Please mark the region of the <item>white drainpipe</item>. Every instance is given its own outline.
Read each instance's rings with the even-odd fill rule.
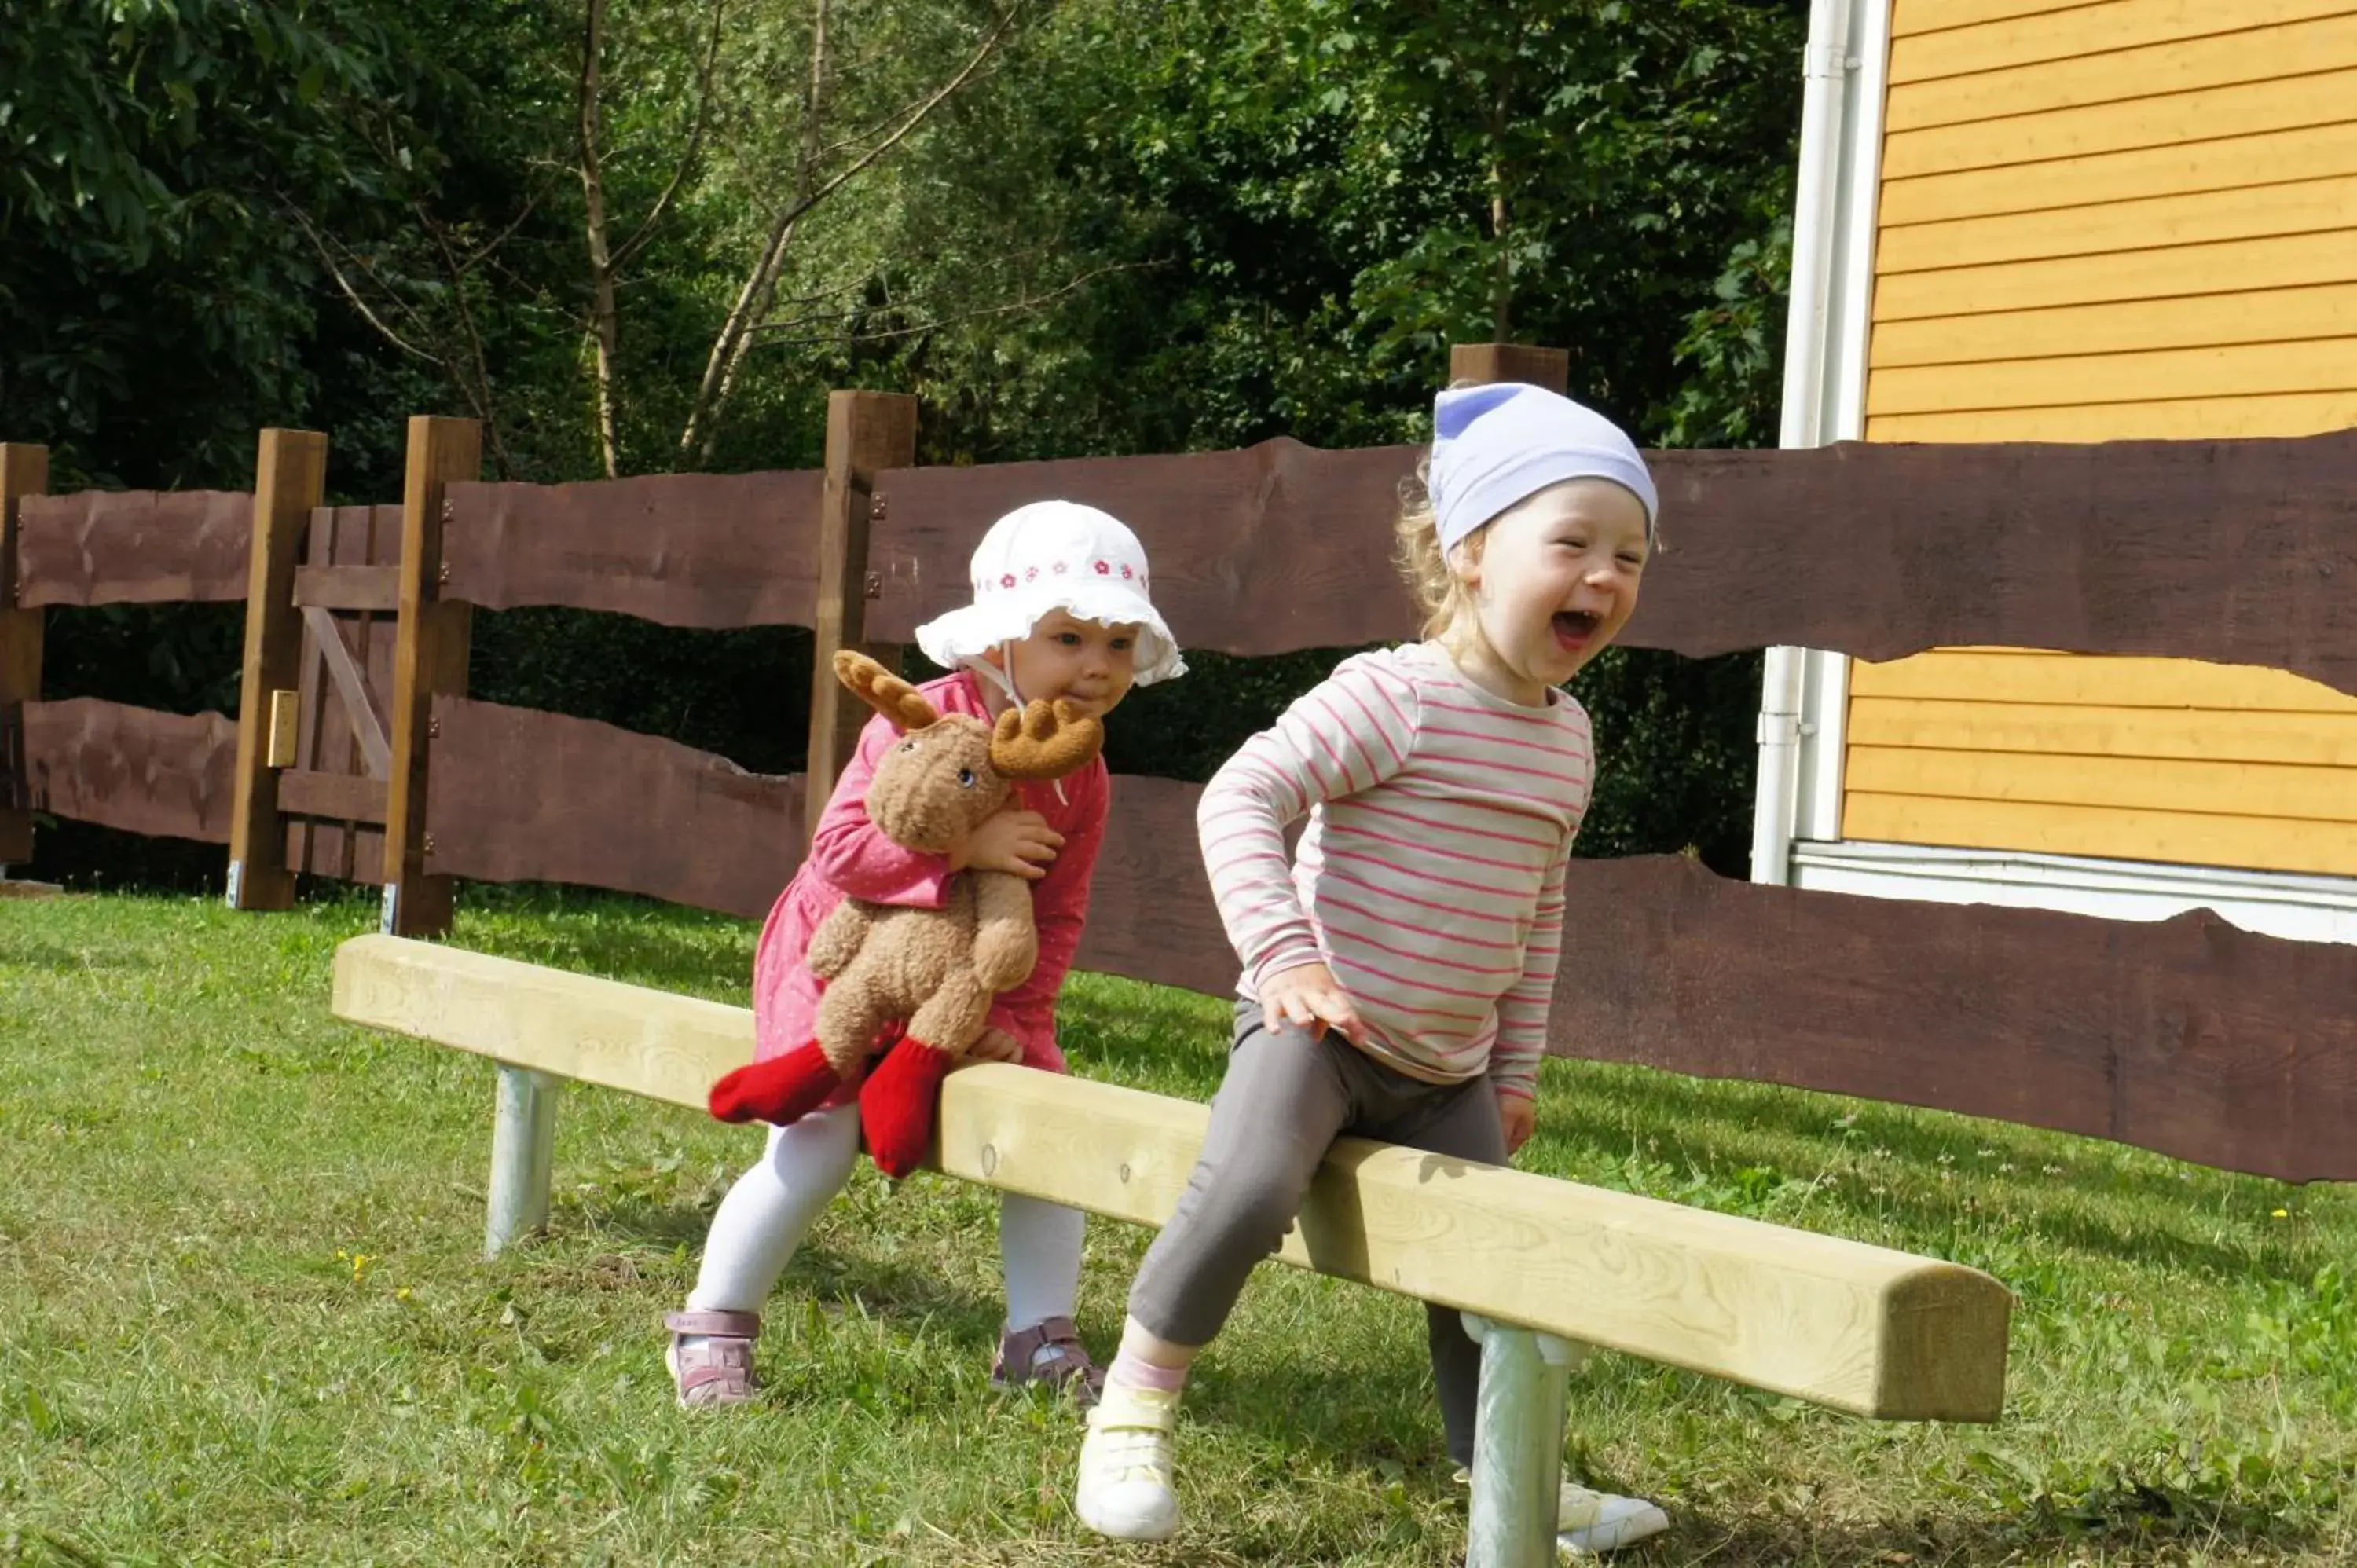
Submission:
[[[1820,445],[1823,435],[1835,216],[1840,186],[1846,99],[1851,72],[1848,0],[1813,0],[1805,59],[1803,114],[1795,209],[1786,360],[1780,441],[1785,449]],[[1760,753],[1750,874],[1754,882],[1781,884],[1788,882],[1800,769],[1805,650],[1779,646],[1766,650],[1758,736]]]

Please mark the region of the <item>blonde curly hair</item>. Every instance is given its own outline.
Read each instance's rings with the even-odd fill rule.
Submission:
[[[1426,639],[1443,639],[1473,607],[1473,597],[1439,543],[1434,503],[1429,491],[1429,452],[1417,461],[1414,476],[1400,482],[1400,511],[1395,521],[1394,562],[1425,619],[1420,632]],[[1458,546],[1469,561],[1479,561],[1487,525],[1470,533]]]

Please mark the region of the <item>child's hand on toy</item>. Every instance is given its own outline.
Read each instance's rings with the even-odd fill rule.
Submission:
[[[1024,1051],[1021,1043],[1007,1032],[994,1026],[988,1026],[966,1051],[963,1058],[968,1060],[1019,1063],[1023,1060]]]
[[[952,872],[972,869],[1004,873],[1030,880],[1040,879],[1064,843],[1063,836],[1051,829],[1039,812],[1028,811],[1002,811],[986,819],[948,854]]]
[[[1510,1160],[1534,1133],[1535,1122],[1535,1101],[1523,1095],[1501,1091],[1497,1098],[1506,1152]]]
[[[1328,1027],[1362,1047],[1366,1042],[1366,1029],[1351,1001],[1324,964],[1312,962],[1284,971],[1263,980],[1256,988],[1264,1009],[1264,1026],[1272,1032],[1288,1026],[1302,1029],[1314,1036]]]

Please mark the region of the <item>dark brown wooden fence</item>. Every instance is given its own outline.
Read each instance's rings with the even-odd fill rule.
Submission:
[[[711,753],[590,720],[445,695],[436,700],[426,821],[433,842],[426,861],[435,873],[490,881],[554,880],[626,891],[756,918],[764,915],[799,865],[803,849],[803,777],[754,775]]]
[[[1558,1053],[1900,1101],[2111,1138],[2206,1164],[2300,1180],[2357,1178],[2357,949],[2250,935],[2204,911],[2150,925],[1993,906],[1955,906],[1754,886],[1671,856],[1577,863],[1570,889],[1574,917],[1550,1026]],[[1668,542],[1623,642],[1701,656],[1782,643],[1885,660],[1940,646],[1984,644],[2192,659],[2286,669],[2357,693],[2357,431],[2301,439],[1965,446],[1843,445],[1810,451],[1654,452]],[[870,549],[881,589],[869,625],[896,639],[966,592],[956,565],[994,517],[1020,499],[1055,494],[1107,507],[1154,542],[1157,599],[1189,646],[1254,657],[1414,635],[1379,530],[1415,449],[1323,452],[1277,441],[1244,452],[885,472],[876,483],[888,506]],[[1193,786],[1123,779],[1106,855],[1081,959],[1089,967],[1218,993],[1235,970],[1195,858],[1160,851],[1192,840]]]
[[[1112,509],[1151,542],[1157,601],[1188,646],[1255,657],[1412,636],[1414,618],[1388,564],[1386,521],[1416,449],[1321,452],[1280,440],[1241,452],[944,468],[909,467],[914,417],[905,400],[838,393],[824,473],[671,477],[562,487],[479,485],[449,473],[424,514],[437,569],[403,568],[422,606],[578,605],[685,627],[809,624],[821,639],[808,774],[768,779],[656,736],[466,699],[461,683],[424,692],[422,875],[584,882],[758,917],[789,876],[861,710],[838,701],[823,654],[846,644],[893,653],[922,619],[963,601],[968,553],[990,521],[1019,502],[1057,495]],[[2357,948],[2258,937],[2202,912],[2149,925],[2026,909],[1871,898],[1730,882],[1680,858],[1579,861],[1551,1031],[1559,1054],[1822,1090],[2102,1136],[2205,1164],[2298,1179],[2357,1179]],[[1654,453],[1667,544],[1623,641],[1696,656],[1786,643],[1883,660],[1938,646],[1981,644],[2193,659],[2285,669],[2357,693],[2357,433],[2295,440],[1931,446],[1844,445],[1813,451]],[[1081,959],[1084,967],[1223,994],[1235,972],[1192,844],[1194,785],[1123,778]],[[22,730],[48,772],[35,796],[140,830],[215,832],[229,726],[30,703]],[[233,504],[175,498],[27,508],[20,574],[36,593],[235,596]],[[330,542],[305,603],[378,604],[377,554],[342,558]]]
[[[1782,644],[1835,650],[1879,662],[1938,647],[1985,645],[2190,659],[2280,668],[2357,693],[2357,430],[2306,438],[2067,445],[1928,446],[1847,443],[1803,451],[1653,451],[1666,546],[1621,642],[1699,657]],[[1248,656],[1362,644],[1414,634],[1382,528],[1419,448],[1323,452],[1280,439],[1242,452],[886,471],[876,481],[889,508],[871,546],[881,593],[869,616],[877,636],[898,639],[965,595],[964,555],[992,519],[1026,498],[1058,496],[1105,507],[1153,542],[1156,599],[1189,646]]]
[[[833,650],[864,642],[865,553],[874,472],[914,451],[914,400],[888,394],[839,392],[831,400],[827,467],[819,471],[668,476],[565,486],[452,483],[441,523],[441,601],[495,608],[552,604],[611,611],[682,628],[805,625],[816,639],[808,768],[830,784],[863,708],[845,703],[830,671]],[[500,881],[544,878],[607,887],[759,918],[798,868],[816,804],[802,775],[753,776],[722,757],[596,722],[443,695],[430,707],[424,867],[430,875]]]
[[[0,665],[0,861],[29,859],[31,814],[41,811],[143,834],[228,842],[237,729],[219,714],[185,716],[90,698],[48,703],[39,700],[41,619],[47,606],[236,600],[244,596],[245,534],[252,496],[229,492],[89,492],[48,496],[46,454],[38,448],[0,447],[7,518],[0,577],[6,589]]]

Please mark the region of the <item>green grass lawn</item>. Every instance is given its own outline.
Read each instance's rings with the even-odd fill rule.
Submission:
[[[1170,1549],[1122,1548],[1081,1532],[1068,1505],[1077,1417],[1058,1403],[988,1392],[997,1297],[994,1197],[924,1175],[897,1191],[865,1166],[772,1299],[760,1350],[768,1390],[752,1410],[688,1415],[673,1407],[657,1320],[686,1290],[709,1213],[759,1134],[606,1090],[569,1090],[561,1112],[550,1236],[496,1262],[480,1258],[493,1070],[483,1060],[336,1024],[326,1014],[334,945],[373,926],[373,904],[350,900],[254,918],[194,901],[110,897],[0,902],[0,1563],[1454,1563],[1463,1553],[1462,1504],[1448,1483],[1413,1302],[1273,1267],[1259,1277],[1190,1391],[1179,1473],[1189,1528]],[[1710,1565],[2357,1562],[2357,1192],[2228,1176],[2104,1144],[1825,1097],[1563,1062],[1549,1065],[1528,1168],[1971,1262],[2018,1291],[2007,1418],[1996,1427],[1883,1426],[1610,1356],[1575,1384],[1567,1453],[1577,1474],[1667,1503],[1675,1530],[1627,1562]],[[456,941],[508,956],[739,1001],[753,935],[744,923],[619,900],[468,893]],[[1081,1072],[1206,1099],[1226,1040],[1220,1001],[1083,977],[1067,993],[1065,1045]],[[1145,1231],[1092,1224],[1081,1325],[1107,1349]]]

